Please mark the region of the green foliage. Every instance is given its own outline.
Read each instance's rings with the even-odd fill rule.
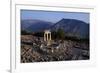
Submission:
[[[56,31],[52,31],[51,34],[52,39],[57,39],[57,35]]]
[[[63,40],[64,40],[65,36],[65,34],[63,30],[62,29],[58,29],[57,34],[57,38]]]
[[[83,38],[72,36],[67,36],[66,35],[65,40],[69,40],[76,41],[81,43],[82,42],[89,43],[89,38]]]
[[[50,32],[53,33],[51,35],[52,39],[56,39],[63,40],[65,39],[65,32],[61,29],[56,30],[58,31],[54,31]]]
[[[44,32],[37,32],[33,34],[35,35],[33,36],[42,37],[44,36]]]
[[[21,35],[30,35],[31,33],[25,30],[21,30]]]

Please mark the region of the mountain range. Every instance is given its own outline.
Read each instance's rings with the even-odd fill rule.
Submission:
[[[73,19],[62,19],[56,23],[49,22],[40,20],[21,20],[21,28],[22,30],[26,30],[32,32],[38,32],[43,31],[48,29],[52,31],[57,31],[59,29],[63,29],[65,33],[68,33],[65,35],[73,36],[88,37],[89,37],[89,23],[84,22],[79,20]]]

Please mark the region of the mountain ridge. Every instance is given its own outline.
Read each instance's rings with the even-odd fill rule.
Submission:
[[[57,31],[59,29],[63,29],[65,33],[69,34],[68,33],[75,35],[73,36],[78,35],[81,37],[89,37],[89,23],[84,22],[84,21],[73,19],[66,19],[64,18],[55,23],[50,22],[46,21],[38,20],[33,19],[35,20],[31,19],[32,20],[28,19],[30,20],[21,20],[21,29],[24,30],[22,29],[33,32],[38,32],[43,31],[47,29],[48,31],[48,29],[52,31]]]

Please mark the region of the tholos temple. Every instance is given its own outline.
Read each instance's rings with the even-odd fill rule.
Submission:
[[[48,46],[49,45],[52,43],[50,43],[51,39],[51,34],[50,30],[45,30],[44,33],[44,41],[46,41]]]

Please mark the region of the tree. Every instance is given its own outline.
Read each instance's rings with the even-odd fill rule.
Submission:
[[[31,34],[29,32],[25,30],[21,30],[21,35],[26,35]]]
[[[65,34],[63,29],[58,29],[57,34],[57,38],[63,40],[65,38]]]

